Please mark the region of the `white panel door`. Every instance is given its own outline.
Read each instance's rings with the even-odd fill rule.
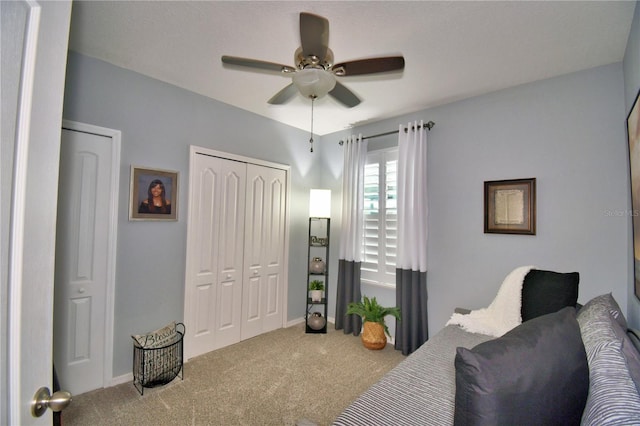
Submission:
[[[265,288],[263,324],[263,332],[271,331],[282,327],[284,320],[283,294],[285,280],[284,276],[286,205],[286,171],[277,169],[269,168],[265,174],[268,186],[268,196],[266,200],[266,221],[265,230],[266,234],[265,243],[265,250],[263,254],[263,259],[265,282]]]
[[[240,341],[283,326],[286,315],[286,224],[287,170],[277,166],[251,164],[250,159],[192,146],[190,155],[189,216],[187,243],[187,265],[185,284],[185,355],[187,359]]]
[[[240,340],[242,252],[243,232],[245,164],[205,155],[194,155],[191,167],[189,233],[187,252],[187,279],[185,295],[185,315],[186,337],[185,353],[187,359],[199,355]]]
[[[283,326],[283,270],[285,223],[286,174],[284,170],[250,164],[247,167],[247,184],[245,226],[244,278],[242,308],[242,340],[246,339]]]
[[[245,274],[243,284],[242,311],[242,340],[261,334],[262,330],[262,302],[263,273],[262,256],[265,236],[264,229],[264,215],[266,184],[263,176],[255,173],[254,167],[250,167],[248,171],[246,200],[244,270]]]
[[[112,202],[111,198],[112,168],[111,160],[112,138],[90,133],[63,129],[60,163],[54,305],[54,360],[61,384],[70,392],[77,394],[104,387],[104,348],[108,270],[110,213]]]
[[[2,1],[0,5],[2,46],[0,53],[2,60],[2,108],[1,174],[2,212],[0,219],[2,224],[0,253],[2,257],[2,292],[3,319],[7,320],[0,333],[0,357],[4,366],[0,368],[0,424],[28,426],[53,424],[50,409],[42,417],[34,418],[31,412],[31,402],[35,393],[41,386],[52,387],[52,338],[54,257],[60,134],[71,2]]]
[[[217,293],[215,309],[216,323],[216,349],[241,341],[241,313],[243,272],[245,191],[246,163],[219,159],[221,164],[220,169],[222,181],[221,186],[222,199],[219,207],[220,225],[219,248],[217,253],[218,261],[218,274]]]
[[[217,259],[215,255],[218,250],[219,216],[217,209],[221,200],[219,178],[219,171],[214,158],[197,155],[191,167],[191,184],[189,218],[189,233],[195,238],[190,238],[187,249],[187,277],[185,299],[186,357],[189,358],[215,349],[215,331],[214,314],[217,272]]]

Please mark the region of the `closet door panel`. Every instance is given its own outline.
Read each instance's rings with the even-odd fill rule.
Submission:
[[[262,256],[264,249],[264,229],[265,201],[265,182],[261,176],[253,176],[248,187],[247,197],[248,201],[246,213],[247,235],[245,255],[248,257],[245,263],[249,269],[249,273],[253,269],[259,269],[262,265]]]
[[[245,165],[240,163],[230,162],[232,164],[223,164],[229,169],[232,165],[237,170],[224,170],[223,185],[223,198],[220,207],[220,217],[221,221],[220,236],[220,249],[219,253],[220,269],[221,279],[226,280],[230,274],[236,275],[236,279],[242,272],[242,263],[244,236],[244,205],[245,201],[244,197],[245,185]]]
[[[277,314],[279,309],[278,290],[280,285],[279,278],[278,274],[272,274],[267,276],[266,285],[266,292],[265,315],[268,317]]]
[[[219,260],[218,275],[216,313],[216,348],[239,342],[241,337],[241,318],[244,234],[245,187],[246,179],[246,164],[234,161],[219,159],[220,164],[219,168],[221,176],[221,202],[217,209],[220,220],[218,251],[215,255]]]
[[[245,276],[243,288],[242,339],[247,339],[262,333],[262,320],[263,314],[262,310],[263,288],[263,270],[262,257],[264,249],[264,225],[265,195],[265,182],[261,175],[254,173],[255,165],[247,165],[247,185],[245,219],[246,232],[245,237],[245,257],[244,268]]]
[[[264,176],[268,189],[267,205],[265,207],[265,220],[266,248],[263,254],[264,274],[266,278],[264,305],[263,332],[274,330],[282,327],[284,312],[282,303],[284,288],[284,261],[286,205],[286,171],[278,169],[266,168]]]
[[[247,168],[247,191],[245,249],[245,272],[252,281],[252,286],[245,288],[243,300],[248,309],[243,308],[243,327],[242,338],[248,338],[283,326],[283,313],[281,300],[283,291],[282,274],[282,262],[284,247],[285,186],[286,171],[249,164]],[[253,303],[254,296],[258,298],[257,304]]]
[[[247,297],[245,306],[246,308],[246,318],[249,323],[254,323],[260,320],[261,315],[260,308],[261,291],[260,290],[261,286],[260,283],[261,279],[258,277],[254,278],[250,277],[246,282]]]
[[[232,303],[223,304],[223,301],[233,301],[234,286],[232,282],[221,282],[218,288],[217,300],[219,301],[217,308],[217,313],[218,319],[217,324],[218,330],[223,331],[232,328],[236,325],[236,321],[234,320],[235,314]]]
[[[187,331],[185,338],[185,357],[189,358],[282,327],[284,323],[284,277],[286,205],[286,170],[221,158],[216,155],[192,154],[192,169],[190,173],[190,202],[187,256],[187,276],[185,294],[185,323]]]
[[[208,167],[204,167],[198,177],[198,183],[195,196],[198,201],[195,207],[195,220],[196,226],[199,230],[201,237],[198,242],[198,250],[193,253],[193,263],[196,268],[196,279],[198,284],[209,285],[213,284],[217,267],[217,263],[214,254],[217,249],[216,247],[218,228],[214,207],[218,204],[219,192],[216,187],[218,178],[217,172]]]
[[[278,268],[282,266],[283,253],[285,213],[285,192],[284,171],[280,171],[271,169],[271,180],[269,183],[269,197],[265,211],[266,227],[265,233],[267,234],[266,242],[267,248],[264,254],[264,260],[269,267],[273,266]]]
[[[217,163],[214,158],[206,156],[196,156],[193,166],[194,167],[191,192],[192,202],[190,214],[190,226],[195,230],[194,234],[198,237],[190,239],[188,248],[187,265],[188,270],[185,296],[186,300],[185,321],[188,326],[186,335],[188,351],[187,357],[198,355],[215,349],[215,336],[216,322],[215,317],[217,273],[218,265],[216,254],[218,250],[219,220],[219,215],[216,210],[220,202],[220,177]]]
[[[195,321],[195,336],[198,338],[205,338],[207,335],[209,339],[213,339],[213,331],[211,327],[212,317],[211,313],[213,306],[212,304],[215,299],[214,290],[214,284],[197,285],[196,294],[195,300],[196,304],[194,313]]]

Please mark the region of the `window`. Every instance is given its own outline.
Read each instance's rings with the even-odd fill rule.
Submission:
[[[395,287],[397,223],[397,166],[398,154],[397,147],[389,150],[381,150],[368,153],[365,169],[364,196],[364,214],[363,251],[361,271],[362,281],[366,283]]]

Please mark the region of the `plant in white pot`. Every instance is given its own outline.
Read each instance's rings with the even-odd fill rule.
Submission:
[[[325,287],[323,282],[319,280],[312,280],[309,284],[309,291],[311,299],[314,302],[320,302],[322,299],[323,292]]]

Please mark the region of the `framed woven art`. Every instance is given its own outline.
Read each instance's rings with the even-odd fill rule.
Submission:
[[[490,181],[484,181],[484,233],[516,234],[535,235],[536,231],[536,178]]]

